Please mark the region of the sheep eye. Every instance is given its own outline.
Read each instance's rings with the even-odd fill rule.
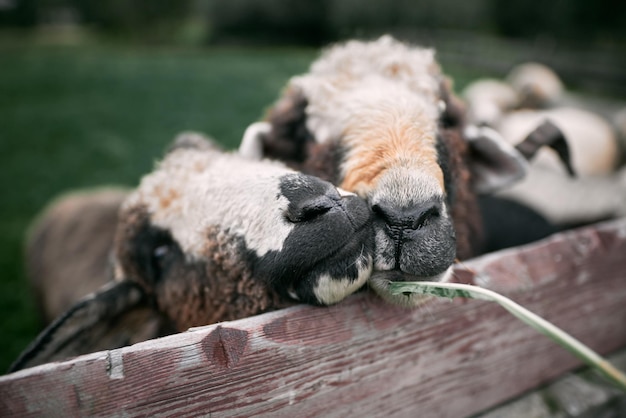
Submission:
[[[170,246],[168,245],[160,245],[155,248],[153,252],[153,256],[156,260],[161,259],[167,255],[170,251]]]
[[[148,257],[147,262],[147,277],[154,283],[161,281],[167,274],[174,264],[176,264],[181,257],[181,253],[180,249],[170,235],[164,231],[157,231],[152,237],[147,248],[146,247]]]
[[[312,202],[306,202],[300,206],[296,206],[290,210],[286,212],[286,217],[291,223],[307,222],[311,221],[318,217],[323,215],[329,211],[332,207],[332,205],[325,201],[316,201]]]
[[[151,275],[153,280],[158,282],[162,279],[165,273],[169,267],[172,263],[174,258],[175,251],[173,251],[173,243],[166,243],[155,246],[152,251],[152,255],[150,263],[151,265]]]
[[[132,275],[134,279],[150,286],[154,285],[165,278],[171,270],[184,261],[184,254],[169,230],[152,225],[148,214],[142,214],[134,228],[127,231],[119,256],[126,270]]]

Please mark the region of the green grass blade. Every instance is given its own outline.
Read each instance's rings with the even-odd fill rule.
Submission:
[[[456,283],[420,282],[391,282],[389,286],[390,292],[395,295],[407,292],[449,298],[459,297],[486,300],[496,302],[516,317],[531,327],[549,337],[581,359],[585,363],[597,370],[618,387],[626,392],[626,376],[597,353],[573,337],[549,322],[508,298],[490,290],[476,286]]]

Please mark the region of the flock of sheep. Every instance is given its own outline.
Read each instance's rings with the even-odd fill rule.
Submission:
[[[292,77],[264,121],[253,123],[246,131],[238,151],[224,152],[212,139],[196,133],[180,134],[154,171],[146,175],[134,190],[100,189],[68,194],[51,203],[31,228],[27,251],[27,264],[42,316],[50,324],[13,364],[11,371],[98,350],[109,349],[202,325],[249,316],[298,303],[332,305],[364,287],[371,288],[386,301],[408,307],[418,306],[423,299],[414,295],[393,296],[388,290],[389,281],[414,280],[449,281],[452,263],[492,250],[538,239],[569,225],[582,224],[626,214],[626,173],[619,166],[618,133],[613,126],[587,111],[565,107],[559,102],[563,87],[557,77],[545,67],[531,66],[513,71],[507,81],[479,80],[463,92],[463,101],[454,95],[431,50],[407,45],[387,36],[371,42],[351,41],[327,48],[306,74]]]

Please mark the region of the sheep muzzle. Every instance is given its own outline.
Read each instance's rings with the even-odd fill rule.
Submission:
[[[405,280],[414,280],[414,275],[427,280],[444,272],[454,261],[456,254],[456,239],[452,223],[449,217],[432,208],[421,212],[417,216],[406,219],[404,224],[400,224],[394,221],[378,216],[374,223],[376,242],[376,250],[375,269],[379,271],[386,271],[395,270],[412,277]]]
[[[445,195],[436,178],[417,170],[396,170],[383,176],[368,200],[374,216],[373,225],[375,233],[375,250],[374,271],[369,281],[371,287],[389,302],[405,306],[414,306],[421,303],[422,298],[393,296],[387,292],[387,283],[391,281],[444,280],[456,256],[456,235],[445,199]]]

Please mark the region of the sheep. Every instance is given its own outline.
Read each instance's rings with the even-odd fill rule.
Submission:
[[[328,305],[336,303],[363,286],[372,271],[374,242],[370,208],[359,198],[315,177],[296,172],[275,161],[252,161],[235,154],[221,152],[211,142],[196,135],[187,134],[179,138],[154,171],[143,177],[138,187],[129,193],[121,205],[112,247],[113,257],[112,280],[95,292],[78,302],[46,328],[13,364],[11,371],[88,352],[118,347],[157,336],[186,330],[190,327],[241,318],[298,303]],[[47,243],[63,247],[64,243]]]
[[[554,107],[563,102],[564,86],[558,75],[550,68],[540,63],[528,62],[513,67],[503,80],[492,78],[484,78],[473,81],[462,90],[461,95],[467,106],[467,118],[471,124],[492,126],[496,125],[503,116],[512,111],[523,109],[540,109]]]
[[[557,73],[547,66],[543,64],[534,62],[527,62],[513,67],[505,77],[506,83],[511,86],[516,93],[517,97],[517,108],[522,108],[538,109],[551,107],[559,103],[562,99],[564,91],[564,85]]]
[[[529,133],[548,121],[557,127],[567,144],[571,169],[564,166],[561,156],[547,149],[541,150],[532,161],[524,180],[498,193],[498,197],[529,207],[548,221],[556,230],[625,215],[626,190],[624,184],[624,170],[617,172],[621,163],[623,151],[620,146],[618,113],[614,118],[613,125],[595,112],[583,101],[567,95],[557,74],[546,66],[535,63],[526,63],[513,68],[503,81],[488,79],[474,81],[462,92],[468,106],[468,115],[472,122],[492,127],[510,144],[515,145],[527,137]]]
[[[610,219],[626,216],[626,168],[622,168],[614,173],[602,176],[592,176],[572,178],[554,170],[550,167],[534,167],[527,175],[524,181],[498,193],[497,196],[517,202],[531,208],[547,220],[558,229],[563,229]]]
[[[55,199],[46,207],[32,224],[27,232],[25,255],[26,275],[30,281],[42,323],[48,324],[89,293],[93,292],[111,280],[111,252],[118,216],[119,207],[131,191],[127,188],[115,187],[101,187],[67,193]]]
[[[571,176],[559,157],[547,149],[538,152],[523,180],[507,189],[500,191],[497,195],[530,207],[559,229],[610,219],[626,215],[626,168],[620,168],[620,151],[617,136],[610,123],[594,113],[581,109],[566,107],[558,107],[553,109],[539,110],[522,110],[507,114],[496,124],[496,128],[508,142],[514,145],[539,124],[547,120],[558,126],[568,144],[572,169],[576,176]]]
[[[619,147],[619,123],[617,114],[613,124],[588,108],[578,99],[568,96],[564,90],[564,86],[558,75],[550,68],[542,64],[530,62],[513,67],[504,80],[490,79],[480,79],[471,83],[463,90],[462,95],[468,107],[468,119],[471,123],[496,129],[508,143],[517,144],[531,131],[547,120],[555,124],[563,133],[572,151],[573,164],[578,175],[602,175],[613,172],[619,164],[621,151]],[[544,163],[548,162],[550,150],[542,150],[537,158]],[[552,165],[557,169],[563,165],[552,157]]]
[[[387,301],[404,306],[416,306],[424,299],[414,295],[392,296],[387,290],[389,280],[448,280],[451,266],[456,258],[466,259],[480,252],[482,228],[477,198],[478,192],[489,193],[521,178],[525,172],[527,163],[523,155],[489,129],[465,126],[463,105],[452,93],[451,83],[442,73],[432,50],[402,43],[388,36],[373,41],[350,41],[330,47],[311,66],[307,73],[291,78],[264,120],[251,125],[243,136],[240,152],[250,158],[275,158],[302,172],[318,176],[365,199],[374,213],[375,246],[374,271],[367,283]]]
[[[615,171],[619,164],[620,151],[616,134],[610,123],[594,113],[585,110],[569,107],[557,107],[552,109],[538,110],[520,110],[508,113],[502,116],[493,126],[509,144],[515,145],[522,141],[532,131],[543,122],[550,121],[559,128],[566,139],[571,156],[571,162],[575,172],[579,176],[595,176],[606,175]],[[534,161],[539,165],[550,167],[565,174],[563,165],[560,158],[556,158],[551,149],[542,149],[537,154]]]
[[[467,106],[467,118],[470,123],[477,125],[482,125],[493,126],[505,113],[518,107],[519,103],[519,98],[517,93],[512,86],[503,81],[490,78],[486,78],[477,80],[471,83],[462,91],[461,95]]]

